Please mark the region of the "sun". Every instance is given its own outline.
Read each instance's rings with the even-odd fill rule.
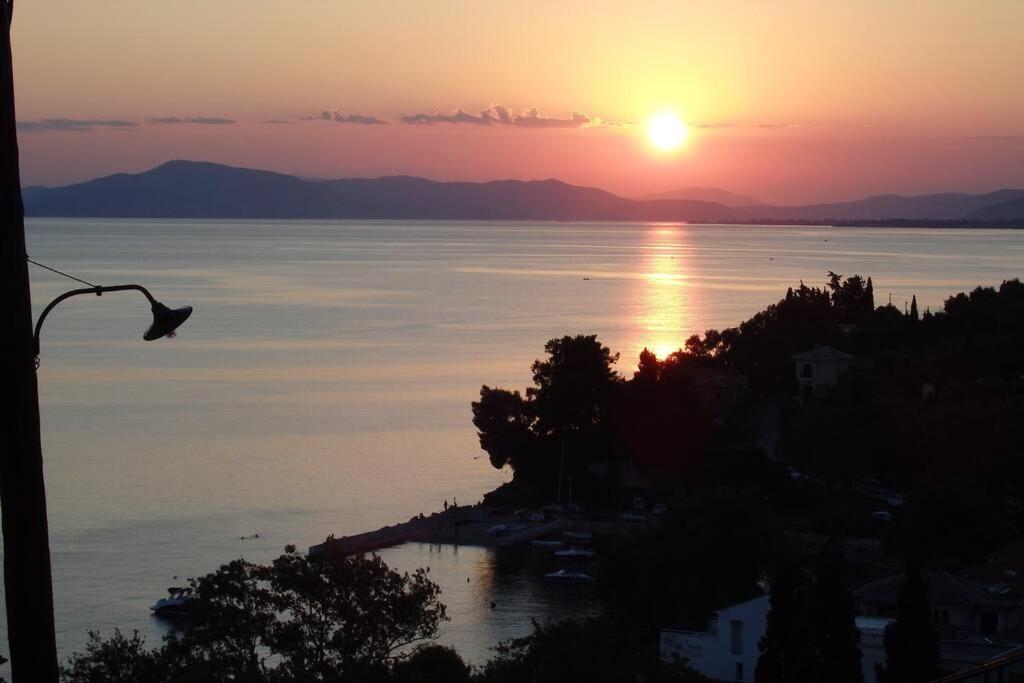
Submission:
[[[686,141],[688,134],[687,126],[678,116],[672,113],[660,113],[651,118],[647,125],[648,136],[653,146],[662,151],[669,151],[677,149]]]

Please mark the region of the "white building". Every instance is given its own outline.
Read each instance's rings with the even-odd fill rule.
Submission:
[[[760,656],[758,644],[765,631],[767,614],[770,608],[768,595],[719,610],[711,618],[708,630],[699,632],[670,628],[662,629],[660,636],[660,657],[667,661],[685,660],[693,669],[714,680],[729,683],[748,683],[754,681],[757,662]],[[1024,652],[1024,646],[980,638],[965,640],[940,640],[939,647],[942,671],[959,672],[970,670],[978,666]],[[885,662],[884,639],[885,626],[893,619],[879,616],[859,616],[856,620],[862,654],[863,683],[877,683],[876,666]]]
[[[838,383],[841,377],[847,373],[856,357],[828,346],[822,346],[793,356],[797,380],[799,385],[799,395],[800,399],[820,398],[826,396]]]
[[[660,643],[660,656],[667,661],[686,659],[692,668],[714,680],[742,683],[754,681],[754,672],[760,653],[757,645],[766,628],[766,617],[769,610],[769,596],[762,596],[752,600],[718,610],[712,617],[707,631],[697,632],[668,628],[661,630]]]

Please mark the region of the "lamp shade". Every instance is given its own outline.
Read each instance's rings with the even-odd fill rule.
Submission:
[[[171,309],[159,302],[154,302],[152,306],[153,318],[153,323],[143,335],[144,340],[151,341],[167,336],[172,333],[189,318],[193,309],[189,306]]]

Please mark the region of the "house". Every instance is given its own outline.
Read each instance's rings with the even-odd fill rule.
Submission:
[[[705,631],[692,631],[670,628],[661,629],[659,655],[666,661],[686,659],[691,667],[706,676],[715,680],[739,683],[754,681],[754,673],[759,655],[758,643],[765,630],[769,603],[769,596],[761,596],[748,601],[721,609],[713,614]]]
[[[693,383],[699,397],[709,408],[716,425],[721,426],[727,419],[744,401],[748,394],[749,381],[745,376],[727,368],[710,368],[697,368],[692,371]]]
[[[856,360],[854,356],[828,346],[821,346],[808,351],[792,355],[799,389],[798,397],[805,400],[824,397],[834,388]]]
[[[927,573],[934,622],[939,635],[940,668],[945,672],[965,671],[1024,651],[1012,631],[1005,629],[1016,624],[1017,597],[1007,598],[989,585],[963,577],[941,572]],[[659,653],[664,661],[686,660],[690,667],[715,681],[740,683],[753,681],[760,652],[758,645],[765,631],[770,604],[767,595],[715,611],[703,632],[664,627],[660,634]],[[875,667],[885,661],[884,636],[886,626],[896,618],[896,596],[903,584],[905,578],[900,575],[867,584],[854,592],[860,614],[856,619],[860,642],[864,683],[873,683],[877,680]],[[999,557],[1017,557],[1017,548],[1007,548]],[[1024,542],[1019,550],[1024,553]]]
[[[1019,653],[1024,653],[1024,646],[1012,643],[1001,643],[979,638],[973,638],[964,640],[939,640],[940,669],[947,673],[967,671],[988,663]],[[883,664],[887,658],[884,647],[884,639],[885,627],[894,620],[880,617],[856,617],[856,625],[860,635],[861,660],[864,683],[877,683],[877,667]]]
[[[929,572],[925,575],[929,585],[929,597],[933,614],[933,620],[941,638],[949,640],[963,640],[978,637],[996,640],[1019,639],[1021,635],[1021,611],[1024,606],[1024,590],[1007,582],[985,582],[944,572]],[[861,615],[869,617],[895,618],[897,596],[905,580],[902,574],[866,584],[854,593]]]

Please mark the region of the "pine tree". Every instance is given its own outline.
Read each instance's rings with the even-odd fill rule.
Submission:
[[[862,656],[859,644],[859,632],[856,626],[854,600],[843,580],[844,558],[840,552],[826,548],[819,553],[815,566],[815,580],[808,607],[809,647],[810,665],[816,668],[815,680],[843,683],[862,683],[863,675],[861,662]]]
[[[927,582],[917,567],[911,567],[906,573],[904,584],[897,596],[897,619],[885,628],[884,645],[887,659],[884,665],[875,665],[879,683],[925,683],[939,677],[939,665],[938,635],[932,625]]]
[[[806,584],[800,563],[795,558],[783,562],[772,582],[770,596],[770,610],[767,615],[765,632],[758,644],[761,652],[755,671],[755,683],[810,683],[805,673],[807,669]]]
[[[915,321],[919,320],[919,314],[916,299],[916,295],[913,295],[912,298],[910,312],[910,317]]]

